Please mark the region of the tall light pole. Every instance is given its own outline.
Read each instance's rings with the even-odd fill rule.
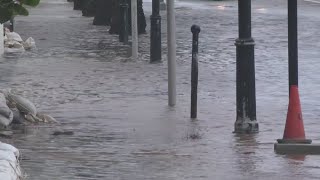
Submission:
[[[239,22],[239,37],[236,41],[236,87],[237,115],[235,125],[235,133],[254,133],[258,132],[259,128],[258,123],[256,119],[256,100],[255,77],[255,72],[254,49],[255,42],[251,35],[251,0],[238,0]]]
[[[167,42],[168,52],[167,56],[168,62],[168,102],[169,106],[175,106],[176,104],[176,34],[175,11],[175,9],[174,0],[167,0],[167,34],[168,32],[167,38]]]

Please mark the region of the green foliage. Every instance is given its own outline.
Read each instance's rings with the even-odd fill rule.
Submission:
[[[38,5],[40,1],[41,0],[0,0],[0,23],[2,23],[6,22],[16,15],[20,15],[27,16],[29,15],[28,11],[25,7],[25,5],[34,7]]]
[[[23,4],[35,7],[36,6],[39,4],[40,0],[22,0],[22,2]]]

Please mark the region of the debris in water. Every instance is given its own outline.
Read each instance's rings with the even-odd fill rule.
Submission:
[[[57,130],[59,131],[55,131],[52,135],[58,136],[59,135],[72,135],[75,133],[72,131],[63,131]]]

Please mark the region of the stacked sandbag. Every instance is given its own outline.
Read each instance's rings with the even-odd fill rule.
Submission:
[[[4,40],[4,49],[5,53],[16,53],[23,52],[26,50],[30,50],[36,48],[35,42],[33,38],[31,37],[29,38],[25,41],[23,41],[21,37],[18,33],[14,32],[12,32],[7,28],[5,28],[4,33],[5,31]]]
[[[11,31],[7,28],[5,28],[5,34],[4,41],[5,53],[23,52],[25,51],[25,50],[22,44],[23,41],[19,34],[14,32],[9,32]]]
[[[26,41],[22,43],[23,46],[25,50],[30,50],[36,48],[35,41],[32,37],[29,37]]]
[[[2,90],[0,94],[0,97],[3,96],[6,103],[4,106],[8,107],[11,112],[10,117],[10,119],[12,114],[12,118],[10,122],[11,123],[18,124],[35,123],[39,122],[50,123],[57,123],[57,121],[51,116],[44,113],[38,111],[35,105],[30,101],[28,99],[14,93],[10,90]]]
[[[0,129],[4,129],[8,127],[11,123],[13,119],[13,113],[6,103],[7,101],[4,94],[0,93]]]

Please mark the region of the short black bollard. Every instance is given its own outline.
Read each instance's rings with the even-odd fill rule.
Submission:
[[[200,30],[200,27],[196,25],[194,25],[191,27],[191,31],[193,35],[192,48],[192,58],[191,77],[191,118],[197,118],[197,97],[198,79],[198,42]]]
[[[119,41],[127,44],[128,42],[128,36],[129,34],[128,29],[129,31],[128,22],[129,24],[128,17],[128,5],[127,0],[122,0],[121,4],[120,5],[120,18],[121,16],[120,22],[120,26]]]
[[[14,25],[15,21],[13,17],[10,19],[10,31],[13,32],[14,30]]]

